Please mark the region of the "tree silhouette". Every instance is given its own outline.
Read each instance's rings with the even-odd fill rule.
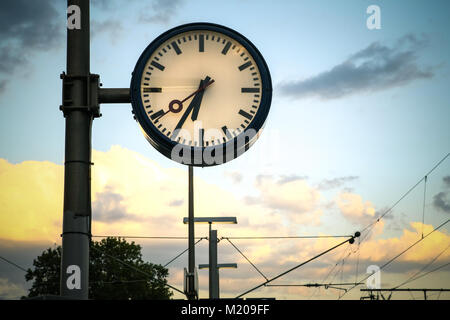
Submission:
[[[109,237],[97,242],[91,242],[89,270],[89,298],[103,300],[137,299],[141,300],[152,299],[169,299],[173,294],[167,287],[168,270],[162,266],[142,261],[141,246],[133,242],[129,243],[125,239]],[[35,297],[43,295],[59,295],[59,291],[61,255],[61,246],[54,249],[49,248],[33,261],[34,270],[28,269],[24,279],[28,281],[34,281],[29,291],[28,297]]]

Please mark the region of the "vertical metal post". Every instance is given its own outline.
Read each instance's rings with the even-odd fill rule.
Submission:
[[[76,299],[88,299],[89,259],[90,226],[91,220],[91,184],[90,180],[91,160],[91,134],[93,115],[88,109],[89,99],[88,81],[90,74],[89,16],[89,0],[67,0],[68,7],[76,4],[80,9],[81,28],[67,30],[67,76],[72,77],[70,85],[71,96],[67,108],[63,109],[66,123],[65,144],[64,206],[63,221],[61,272],[60,294],[65,297]]]
[[[219,299],[219,270],[217,262],[217,230],[210,230],[209,237],[209,291],[210,289],[209,295],[210,299]]]
[[[212,299],[212,289],[213,277],[212,270],[210,266],[212,265],[212,244],[211,240],[212,236],[212,222],[209,222],[209,238],[208,236],[209,242],[209,253],[208,251],[209,257],[208,265],[209,283],[209,299]]]
[[[189,192],[189,196],[188,229],[188,247],[189,255],[188,259],[189,285],[188,299],[193,300],[197,297],[194,289],[194,283],[195,261],[195,248],[194,237],[195,239],[194,230],[194,207],[193,184],[193,166],[189,166],[189,187],[188,185]]]

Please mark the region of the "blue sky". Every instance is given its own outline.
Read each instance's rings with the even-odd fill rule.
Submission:
[[[275,185],[285,179],[307,181],[308,185],[320,191],[323,214],[320,224],[300,224],[291,230],[304,234],[349,234],[368,221],[343,220],[340,206],[327,206],[343,193],[357,194],[379,213],[391,205],[450,151],[450,93],[448,89],[450,70],[449,2],[445,1],[214,1],[126,1],[92,1],[91,7],[91,72],[99,74],[104,88],[128,87],[134,66],[143,49],[159,34],[177,25],[198,21],[218,23],[237,30],[253,42],[263,55],[270,69],[274,88],[272,105],[262,137],[245,155],[222,166],[195,170],[196,178],[233,194],[241,203],[251,205],[251,199],[264,196],[265,189],[258,182],[262,176],[270,177]],[[64,119],[59,107],[61,103],[61,81],[58,76],[65,68],[65,5],[57,1],[42,1],[42,12],[32,11],[39,4],[23,1],[3,1],[0,15],[17,16],[15,23],[4,18],[0,56],[4,58],[0,66],[0,158],[17,165],[25,161],[47,161],[61,165],[64,160]],[[107,153],[114,144],[156,162],[163,169],[178,168],[187,172],[186,168],[165,158],[148,144],[131,115],[131,105],[101,105],[102,117],[93,121],[93,149]],[[423,190],[420,186],[395,209],[396,216],[388,221],[380,238],[398,237],[411,221],[421,221]],[[450,175],[450,159],[446,159],[428,179],[427,222],[435,227],[450,215],[434,205],[433,196],[446,191],[443,178]],[[369,30],[366,26],[367,6],[377,4],[381,10],[381,30]],[[44,24],[42,32],[27,36],[19,31],[26,30],[26,24]],[[335,187],[323,188],[327,181],[335,181]],[[206,200],[196,193],[196,204]]]

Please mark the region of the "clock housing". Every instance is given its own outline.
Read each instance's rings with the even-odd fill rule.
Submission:
[[[162,34],[149,44],[140,57],[133,72],[130,89],[133,112],[147,140],[161,153],[171,159],[184,164],[198,166],[210,166],[224,163],[233,159],[244,153],[257,140],[266,120],[270,107],[272,95],[271,77],[266,63],[257,48],[246,38],[230,28],[210,23],[191,23],[174,28]],[[181,110],[176,113],[169,111],[169,104],[175,100],[180,101],[200,88],[200,80],[212,78],[214,82],[202,91],[202,100],[196,121],[192,121],[190,113],[182,125],[183,133],[176,134],[174,129],[194,97],[183,102]],[[179,108],[179,104],[173,104],[173,110]]]

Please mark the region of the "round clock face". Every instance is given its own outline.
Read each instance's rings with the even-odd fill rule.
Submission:
[[[164,155],[178,162],[190,165],[204,166],[220,164],[235,158],[247,150],[256,140],[265,121],[270,107],[272,89],[270,75],[266,64],[260,53],[248,40],[238,33],[226,27],[205,23],[196,23],[181,26],[168,31],[157,38],[146,48],[137,63],[131,80],[131,99],[135,116],[150,143]]]

